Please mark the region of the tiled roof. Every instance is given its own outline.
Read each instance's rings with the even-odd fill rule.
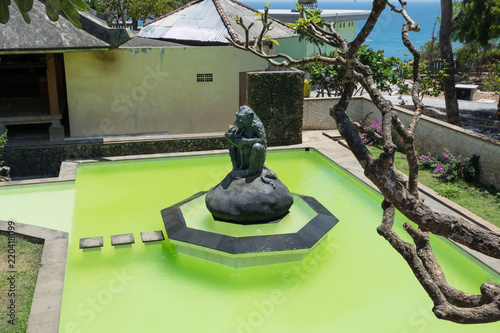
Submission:
[[[31,23],[27,24],[16,6],[10,6],[10,18],[8,22],[0,25],[0,53],[4,53],[24,51],[37,52],[43,52],[55,50],[107,49],[123,42],[131,37],[124,29],[114,29],[108,28],[106,22],[97,18],[88,12],[80,12],[83,29],[79,29],[73,26],[65,16],[61,14],[57,22],[50,21],[45,12],[45,6],[41,0],[35,0],[33,7],[29,14],[31,19]]]
[[[182,7],[175,11],[171,12],[145,24],[138,36],[148,38],[172,40],[200,42],[205,43],[220,43],[229,44],[225,37],[227,36],[237,43],[242,43],[245,39],[244,30],[235,23],[234,16],[242,17],[245,24],[255,23],[250,32],[250,40],[254,40],[258,35],[262,26],[261,22],[255,20],[257,11],[252,8],[233,0],[195,0]],[[293,37],[293,29],[287,25],[277,20],[272,19],[275,21],[273,29],[268,33],[275,39]]]

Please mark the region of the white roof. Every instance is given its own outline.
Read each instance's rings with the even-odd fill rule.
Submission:
[[[321,16],[325,21],[332,22],[342,22],[353,21],[366,20],[370,14],[371,11],[367,10],[332,10],[329,9],[325,10],[321,10]],[[291,23],[295,23],[300,17],[300,13],[295,10],[287,9],[275,9],[277,10],[269,9],[269,15],[283,22]]]
[[[180,8],[145,24],[138,35],[139,37],[177,41],[187,41],[205,43],[216,43],[229,44],[225,37],[228,36],[234,41],[238,43],[244,42],[245,38],[245,33],[244,29],[235,23],[234,16],[242,18],[246,24],[254,23],[254,28],[250,30],[250,34],[249,38],[251,41],[258,37],[263,23],[256,21],[256,10],[234,0],[195,0]],[[270,35],[275,39],[294,37],[294,33],[292,28],[284,23],[273,19],[273,26]]]

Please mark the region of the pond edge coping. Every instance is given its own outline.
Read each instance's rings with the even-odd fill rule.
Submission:
[[[64,282],[67,254],[69,233],[52,229],[15,222],[15,235],[34,243],[42,243],[43,247],[39,270],[37,278],[26,330],[27,333],[58,332],[61,312]],[[0,233],[4,234],[8,234],[8,221],[0,220]]]

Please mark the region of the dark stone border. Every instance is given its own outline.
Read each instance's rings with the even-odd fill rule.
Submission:
[[[199,192],[193,196],[179,203],[169,207],[161,211],[162,217],[168,237],[171,240],[187,243],[235,255],[247,253],[270,252],[293,250],[308,249],[312,248],[321,238],[340,221],[332,214],[313,197],[298,195],[318,214],[296,233],[279,234],[269,235],[236,237],[190,228],[186,224],[180,206],[197,198],[208,192]]]
[[[20,236],[36,243],[43,243],[44,245],[41,259],[41,263],[38,275],[27,326],[26,333],[47,333],[58,332],[62,301],[65,271],[66,264],[69,234],[66,232],[15,222],[15,233]],[[4,233],[8,232],[8,221],[0,221],[0,232]]]

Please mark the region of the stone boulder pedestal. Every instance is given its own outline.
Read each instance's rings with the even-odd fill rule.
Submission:
[[[224,180],[209,191],[206,196],[206,206],[215,219],[245,224],[268,222],[278,220],[286,214],[293,203],[293,197],[288,189],[277,177],[273,171],[264,166],[261,172],[255,175],[244,177],[233,177],[230,172]]]

